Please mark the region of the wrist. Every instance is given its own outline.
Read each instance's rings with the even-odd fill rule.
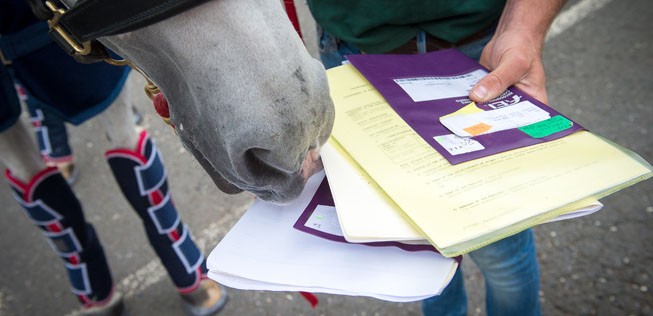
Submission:
[[[540,51],[543,45],[546,34],[553,20],[566,0],[508,0],[504,8],[503,12],[496,30],[497,35],[508,32],[513,36],[517,36],[527,41]]]

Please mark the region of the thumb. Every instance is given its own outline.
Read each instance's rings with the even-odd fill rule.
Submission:
[[[470,99],[475,102],[485,102],[495,98],[502,94],[508,87],[520,81],[528,71],[528,63],[524,63],[524,60],[520,58],[510,58],[509,54],[505,54],[497,68],[484,77],[480,79],[478,83],[472,88],[469,95]]]

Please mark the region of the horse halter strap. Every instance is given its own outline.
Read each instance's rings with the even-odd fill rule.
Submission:
[[[130,32],[166,19],[207,1],[207,0],[81,0],[68,10],[58,7],[55,0],[27,0],[34,13],[39,19],[47,20],[50,27],[50,34],[53,38],[65,51],[74,56],[87,56],[92,58],[81,62],[92,62],[101,60],[94,60],[91,51],[96,45],[101,46],[100,43],[93,43],[100,37]]]
[[[143,71],[127,60],[116,60],[110,56],[105,46],[99,42],[96,38],[129,32],[155,23],[183,12],[209,0],[79,0],[74,7],[68,10],[58,7],[55,0],[27,0],[34,14],[41,20],[46,20],[50,29],[49,34],[58,45],[79,62],[84,63],[91,63],[104,61],[113,65],[120,66],[128,65],[143,75],[147,81],[145,92],[149,98],[155,101],[155,107],[166,123],[170,124],[169,116],[163,116],[163,112],[159,110],[164,103],[167,114],[167,102],[156,86]]]

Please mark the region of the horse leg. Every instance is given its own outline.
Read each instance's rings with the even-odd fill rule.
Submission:
[[[31,134],[31,128],[27,123],[19,119],[13,126],[0,134],[0,159],[16,178],[26,181],[38,172],[45,168],[45,164],[41,158],[35,141]]]
[[[75,166],[73,152],[68,140],[69,138],[65,122],[46,107],[37,99],[30,96],[25,92],[23,92],[26,100],[27,106],[32,124],[35,132],[42,160],[49,166],[56,166],[60,171],[69,184],[73,184],[76,180],[78,172]],[[21,87],[22,91],[26,91]]]
[[[189,228],[183,223],[173,203],[167,182],[167,173],[155,142],[146,131],[137,132],[133,120],[133,114],[130,107],[129,88],[127,84],[114,103],[101,116],[114,149],[108,150],[105,155],[112,172],[124,196],[142,220],[149,242],[161,260],[173,282],[181,295],[186,308],[203,313],[221,308],[226,298],[224,288],[206,278],[207,269],[204,256],[192,239]]]
[[[130,96],[131,93],[129,84],[125,84],[113,104],[106,109],[99,117],[100,123],[103,127],[105,132],[111,143],[112,147],[130,148],[134,147],[139,137],[136,131],[136,127],[131,109]]]
[[[112,295],[113,283],[102,247],[92,226],[85,221],[82,207],[66,181],[55,167],[47,167],[41,158],[28,124],[19,119],[14,125],[0,135],[0,158],[8,169],[5,173],[5,177],[13,191],[17,202],[21,205],[29,219],[40,228],[55,252],[62,258],[69,277],[73,292],[84,305],[89,308],[104,306],[122,307],[121,301],[119,295]]]

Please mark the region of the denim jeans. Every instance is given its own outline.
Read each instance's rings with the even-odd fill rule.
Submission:
[[[487,315],[540,315],[539,292],[539,270],[535,250],[534,235],[532,228],[496,242],[468,254],[483,274],[485,281]],[[440,295],[429,298],[422,302],[422,310],[424,315],[467,315],[467,301],[463,279],[463,271],[460,267],[451,282]]]
[[[469,257],[473,260],[482,273],[485,281],[487,315],[491,316],[498,315],[540,315],[539,292],[539,269],[536,254],[533,230],[529,229],[469,253]],[[457,270],[453,279],[440,295],[429,298],[422,302],[422,310],[424,315],[467,315],[467,298],[464,283],[462,267]],[[340,65],[344,59],[344,55],[355,54],[360,54],[360,50],[354,46],[341,40],[336,39],[332,35],[318,27],[319,49],[321,61],[327,69]],[[489,28],[487,35],[476,41],[456,48],[474,60],[479,60],[482,50],[492,36],[493,30]]]

